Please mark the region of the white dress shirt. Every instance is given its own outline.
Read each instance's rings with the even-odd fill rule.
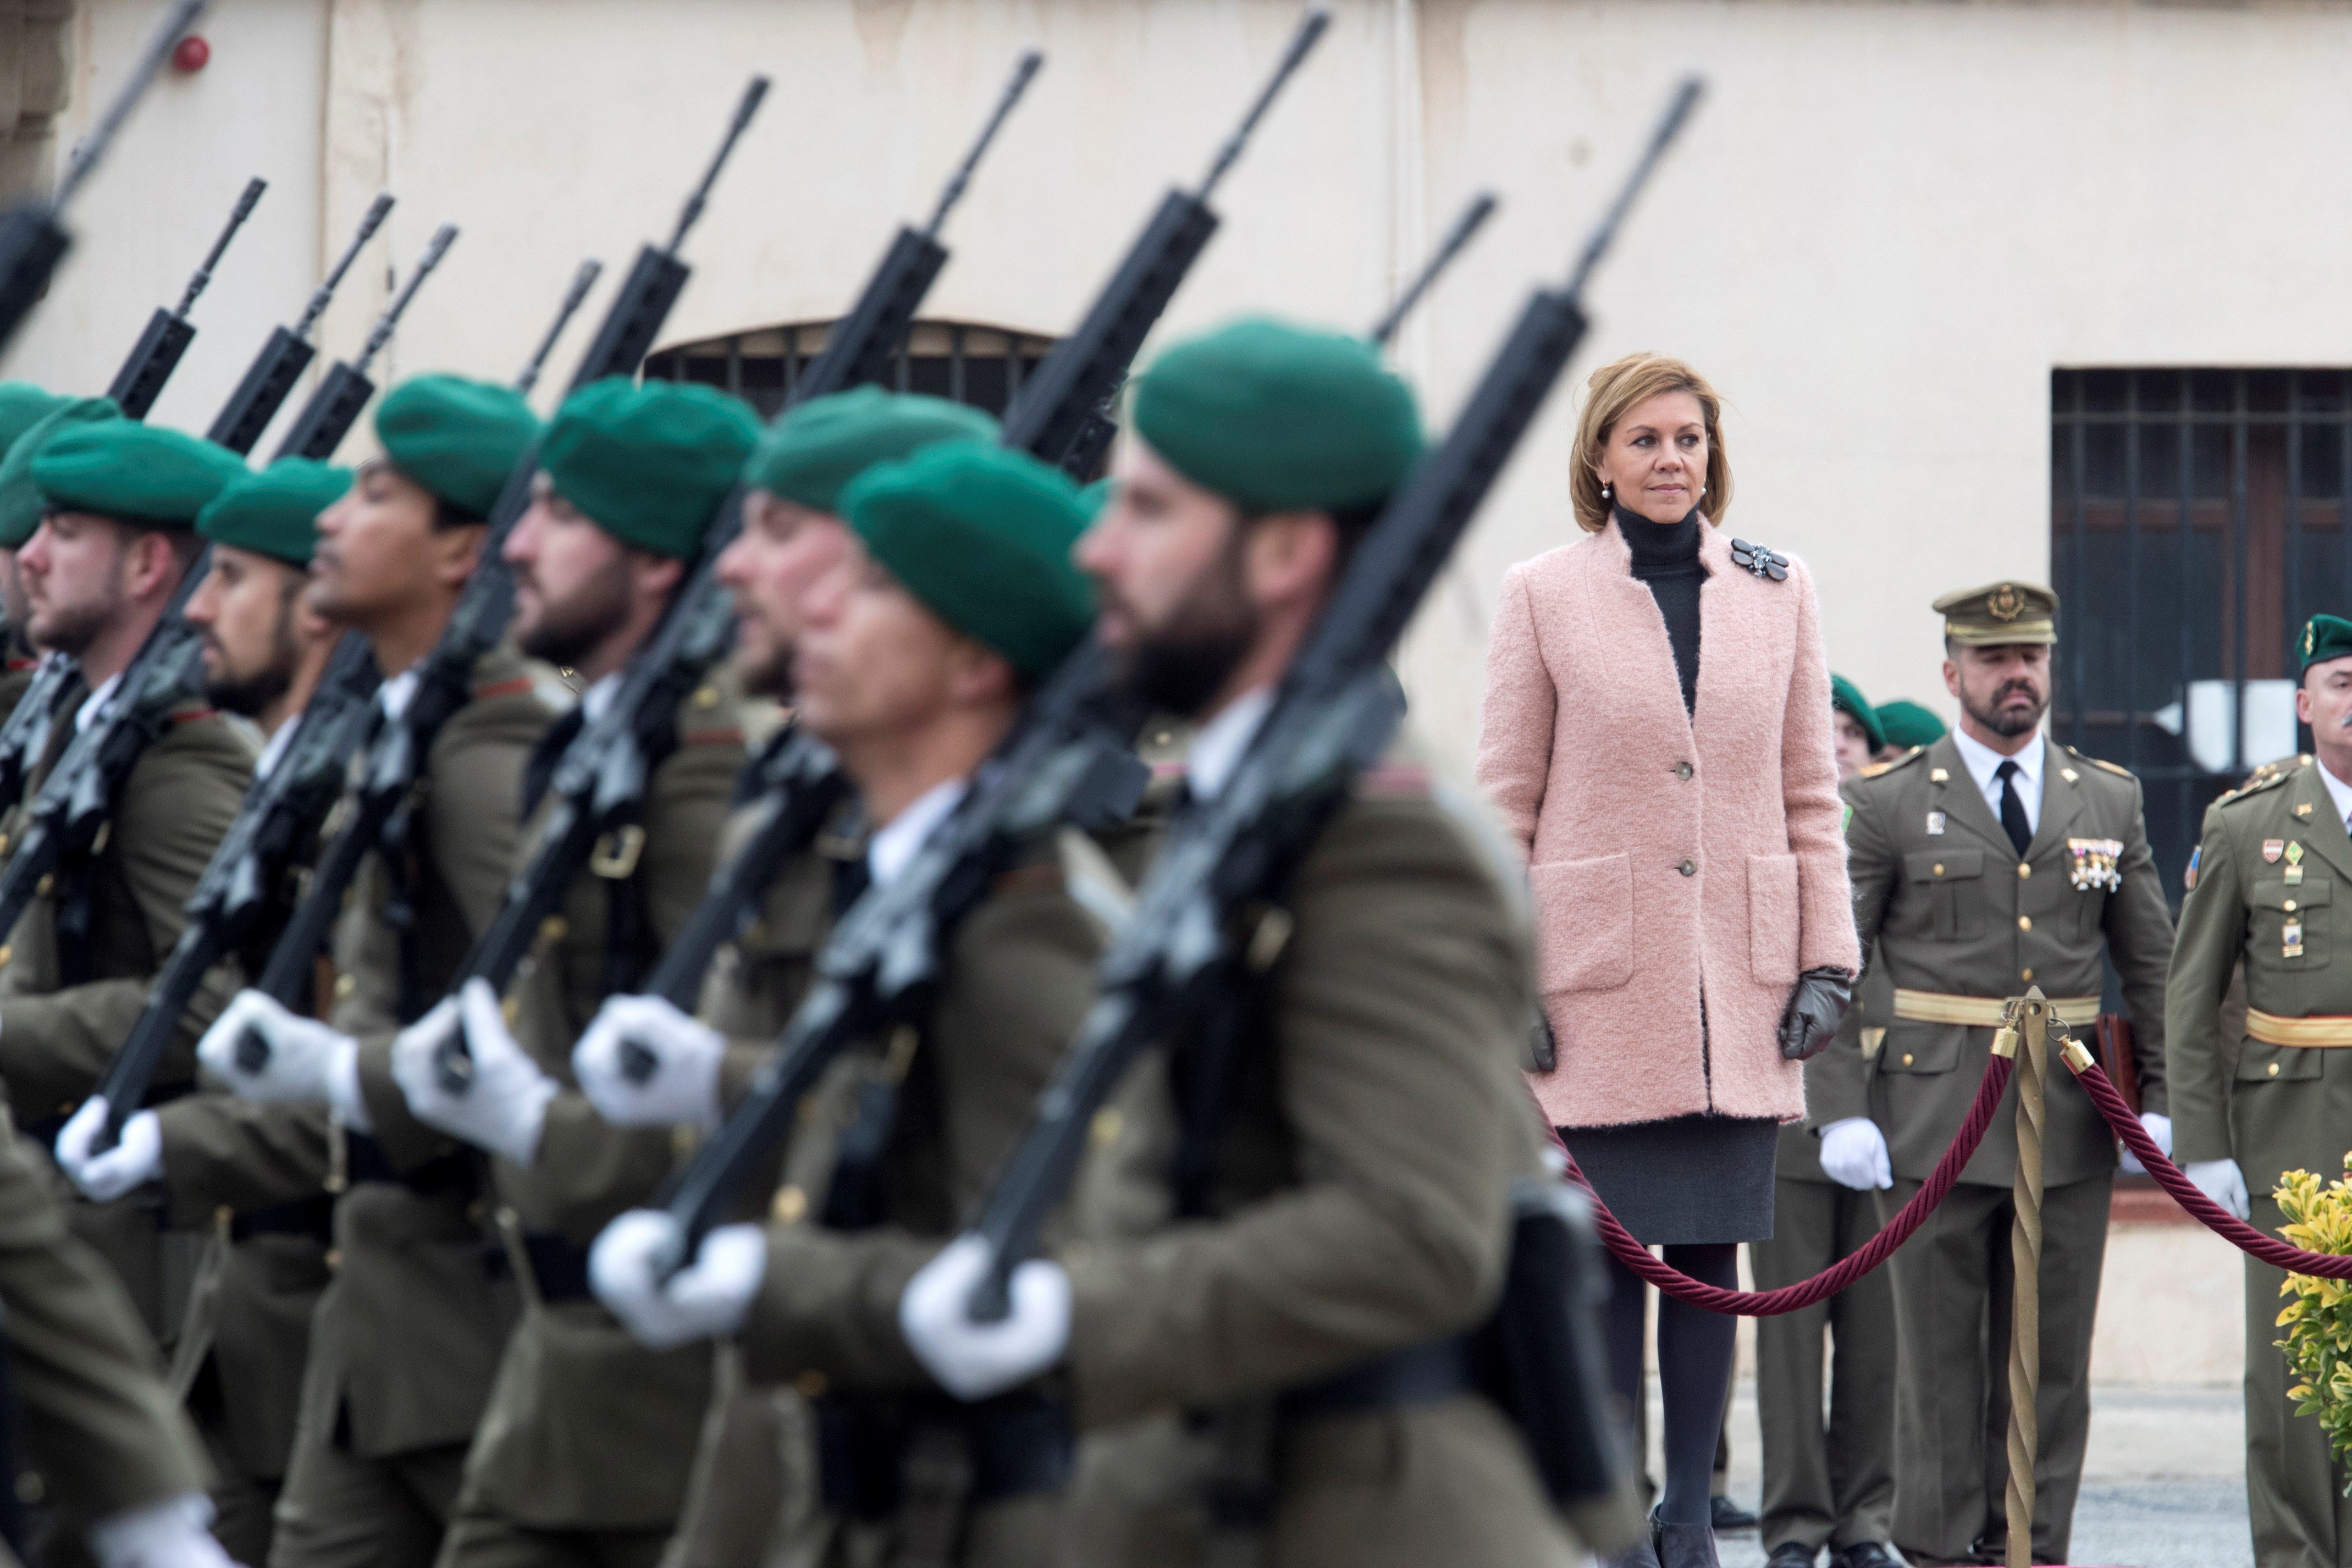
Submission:
[[[266,781],[284,757],[290,746],[301,715],[298,713],[281,724],[268,739],[256,761],[254,773],[255,782]]]
[[[2352,784],[2338,779],[2327,768],[2324,763],[2317,763],[2317,769],[2332,800],[2338,818],[2352,826]]]
[[[2017,765],[2016,791],[2023,807],[2030,831],[2038,831],[2042,801],[2048,741],[2038,731],[2028,745],[2012,757],[2005,757],[1956,728],[1951,733],[1963,761],[1987,803],[1996,822],[2000,820],[2003,783],[1997,773],[2002,763],[2014,762]]]
[[[122,675],[119,672],[108,679],[89,695],[77,711],[75,721],[77,733],[84,732],[102,713],[121,685]]]
[[[870,837],[867,848],[867,866],[872,883],[877,887],[888,886],[909,865],[931,833],[950,816],[967,792],[968,779],[958,777],[942,782],[918,797]]]
[[[1207,802],[1219,795],[1234,774],[1274,703],[1274,689],[1264,686],[1240,696],[1197,731],[1188,752],[1188,786],[1194,800]]]

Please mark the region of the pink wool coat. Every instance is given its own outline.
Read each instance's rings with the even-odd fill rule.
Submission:
[[[1630,551],[1614,520],[1604,531],[1522,563],[1507,574],[1488,651],[1476,777],[1528,858],[1542,995],[1557,1044],[1557,1069],[1533,1080],[1544,1110],[1558,1126],[1641,1123],[1699,1112],[1792,1121],[1805,1110],[1801,1065],[1779,1055],[1776,1028],[1800,973],[1816,967],[1859,971],[1833,752],[1830,687],[1814,589],[1805,567],[1792,561],[1785,582],[1757,576],[1731,562],[1728,535],[1701,528],[1700,658],[1695,712],[1686,716],[1664,620],[1648,587],[1630,575]]]

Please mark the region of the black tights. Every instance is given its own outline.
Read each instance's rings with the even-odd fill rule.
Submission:
[[[1664,1477],[1657,1512],[1664,1523],[1702,1524],[1709,1522],[1712,1471],[1734,1365],[1736,1320],[1661,1296],[1657,1340],[1664,1419]],[[1643,1341],[1650,1288],[1612,1256],[1607,1323],[1612,1388],[1631,1414],[1640,1409],[1643,1394]],[[1706,1284],[1735,1289],[1737,1286],[1737,1244],[1666,1245],[1663,1252],[1666,1264]]]

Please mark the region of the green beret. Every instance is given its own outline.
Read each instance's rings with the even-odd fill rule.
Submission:
[[[1111,493],[1112,480],[1103,477],[1086,486],[1079,492],[1080,504],[1090,519],[1098,516],[1108,503]]]
[[[68,401],[35,424],[9,446],[5,458],[0,460],[0,548],[19,549],[29,540],[41,520],[43,503],[32,473],[32,460],[57,434],[74,426],[121,418],[120,408],[110,397],[95,396]]]
[[[317,516],[342,497],[352,482],[352,470],[289,456],[229,484],[196,518],[197,531],[207,540],[261,553],[295,566],[307,566],[315,550]]]
[[[694,554],[720,502],[733,487],[761,432],[759,421],[748,405],[709,386],[656,381],[640,385],[615,376],[583,388],[566,400],[542,440],[539,459],[556,493],[624,543],[659,555],[682,559]]]
[[[2301,670],[2307,671],[2313,665],[2352,655],[2352,620],[2320,613],[2307,622],[2300,643]]]
[[[1423,450],[1423,436],[1412,394],[1361,338],[1261,318],[1244,320],[1170,348],[1136,382],[1130,426],[1155,453],[1192,481],[1251,511],[1350,509],[1381,500],[1392,491]]]
[[[1866,700],[1857,687],[1845,677],[1832,674],[1832,704],[1834,711],[1845,713],[1860,724],[1870,742],[1873,752],[1885,749],[1887,740],[1876,711]]]
[[[26,381],[0,382],[0,455],[4,455],[22,436],[47,416],[74,400],[50,393]]]
[[[406,476],[451,506],[477,517],[488,516],[513,468],[540,433],[540,424],[520,395],[506,386],[438,374],[415,376],[393,388],[380,402],[375,416],[375,430],[387,459]]]
[[[874,467],[851,484],[841,497],[841,515],[869,553],[943,622],[1007,658],[1024,679],[1033,681],[1053,669],[1090,629],[1095,610],[1089,584],[1071,562],[1071,548],[1088,522],[1075,484],[1063,472],[1022,452],[974,443],[937,444],[910,458]]]
[[[32,476],[46,510],[80,511],[163,529],[191,529],[198,513],[226,486],[247,472],[242,459],[220,446],[170,429],[123,418],[74,426],[51,437],[32,462]]]
[[[926,395],[892,394],[869,384],[813,400],[790,411],[764,434],[745,468],[743,482],[822,513],[836,513],[840,491],[874,463],[902,458],[936,442],[953,440],[992,442],[997,438],[997,421],[980,410]]]
[[[1909,700],[1896,700],[1876,706],[1875,712],[1888,744],[1908,748],[1933,744],[1947,733],[1946,726],[1931,709]]]

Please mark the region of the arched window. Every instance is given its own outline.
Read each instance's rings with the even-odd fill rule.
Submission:
[[[1001,416],[1056,340],[988,324],[918,320],[886,385],[943,397]],[[660,350],[648,358],[644,371],[647,378],[701,383],[721,388],[747,400],[766,418],[781,410],[803,371],[825,347],[833,322],[813,321],[763,327]]]

